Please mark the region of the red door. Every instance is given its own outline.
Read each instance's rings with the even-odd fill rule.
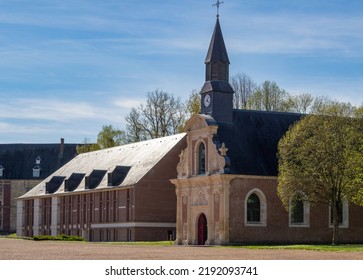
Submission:
[[[203,213],[199,216],[198,223],[198,245],[204,245],[206,240],[207,240],[208,235],[207,226],[207,221],[206,217]]]

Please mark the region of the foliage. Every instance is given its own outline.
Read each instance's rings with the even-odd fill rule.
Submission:
[[[101,149],[109,148],[121,145],[127,143],[126,139],[126,135],[125,131],[114,128],[113,127],[112,125],[107,125],[103,126],[101,131],[98,133],[97,142],[97,143]]]
[[[34,235],[33,240],[38,241],[50,240],[59,241],[85,241],[85,239],[81,237],[77,236],[70,236],[62,234],[62,235],[53,236],[45,235],[35,236]]]
[[[100,149],[99,145],[96,143],[88,143],[88,141],[86,138],[83,145],[77,145],[76,148],[77,154],[87,153],[88,152],[95,151]]]
[[[98,134],[97,139],[97,143],[86,143],[88,142],[85,138],[84,145],[77,145],[76,149],[78,154],[109,148],[121,145],[127,143],[126,135],[125,131],[114,128],[112,125],[104,125],[101,130]]]
[[[125,119],[127,123],[127,128],[128,139],[130,142],[134,142],[162,137],[175,134],[183,130],[182,129],[185,121],[185,106],[180,100],[180,98],[175,98],[173,95],[163,91],[157,90],[147,93],[147,99],[146,104],[141,104],[136,108],[132,108],[130,113]]]
[[[362,193],[363,187],[363,128],[360,120],[339,116],[340,113],[345,112],[345,108],[329,108],[330,115],[312,115],[306,116],[291,128],[280,141],[278,147],[279,164],[278,187],[278,194],[287,209],[291,197],[298,191],[302,191],[312,203],[324,203],[331,206],[333,219],[333,243],[338,243],[339,206],[344,198],[359,204],[363,204],[363,196],[356,195]]]
[[[186,103],[186,107],[188,116],[186,116],[186,119],[190,118],[192,115],[200,113],[201,105],[201,99],[200,94],[197,90],[193,90],[189,96],[187,101]]]

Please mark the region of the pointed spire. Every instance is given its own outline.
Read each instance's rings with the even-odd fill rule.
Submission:
[[[209,63],[217,62],[230,63],[224,41],[219,21],[219,17],[217,17],[217,18],[214,30],[205,61],[206,64]]]

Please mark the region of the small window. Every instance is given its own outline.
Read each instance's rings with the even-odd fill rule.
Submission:
[[[36,178],[40,177],[40,173],[41,169],[40,166],[35,166],[33,169],[33,177]]]
[[[206,170],[206,156],[205,145],[202,141],[199,145],[198,154],[198,174],[205,174]]]
[[[2,165],[0,165],[0,177],[3,177],[4,171],[4,169]]]
[[[35,160],[35,164],[38,165],[41,163],[41,159],[39,155]]]

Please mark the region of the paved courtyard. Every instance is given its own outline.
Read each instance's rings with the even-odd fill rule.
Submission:
[[[66,260],[70,259],[77,260],[161,260],[195,260],[199,259],[212,260],[234,260],[238,259],[243,260],[337,260],[341,259],[356,260],[363,260],[363,252],[323,252],[307,250],[289,250],[277,249],[275,250],[263,249],[256,250],[237,248],[214,246],[216,247],[190,246],[159,246],[137,245],[125,245],[101,243],[92,243],[53,241],[35,241],[18,239],[0,238],[0,260]]]

